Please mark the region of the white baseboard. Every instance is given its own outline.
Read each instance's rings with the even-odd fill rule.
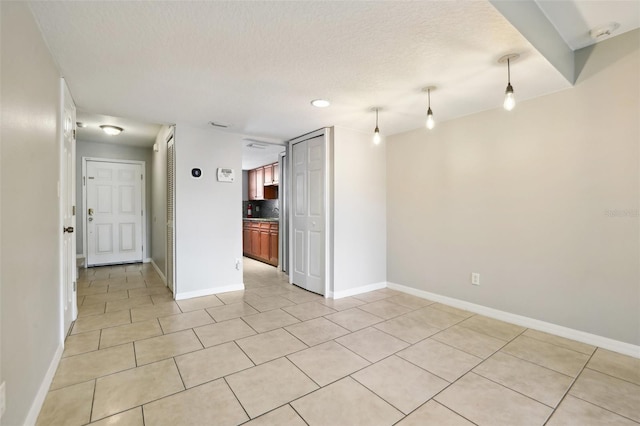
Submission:
[[[212,288],[182,293],[178,292],[175,296],[175,300],[181,300],[211,295],[228,292],[235,291],[244,290],[244,283],[236,284],[220,287]]]
[[[36,395],[27,415],[24,425],[28,426],[35,425],[52,382],[63,353],[64,349],[63,343],[60,343],[54,354],[47,371],[43,379]]]
[[[144,258],[142,262],[145,263],[150,263],[152,262],[152,258]]]
[[[155,270],[161,278],[165,284],[166,286],[167,282],[166,278],[164,274],[157,265],[154,261],[155,260],[151,259],[150,262]]]
[[[496,319],[529,328],[545,332],[602,348],[637,358],[640,358],[640,346],[627,343],[578,330],[543,321],[507,312],[491,308],[465,301],[437,294],[390,282],[388,285],[389,288],[416,296],[445,304]]]
[[[329,297],[334,299],[338,299],[356,295],[388,287],[386,282],[380,282],[376,283],[345,290],[336,292],[329,292]]]

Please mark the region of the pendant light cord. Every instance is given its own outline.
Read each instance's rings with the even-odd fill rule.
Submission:
[[[508,83],[510,86],[510,58],[507,58],[508,70]]]
[[[376,130],[378,127],[378,108],[376,108]]]
[[[430,89],[427,89],[428,95],[428,109],[430,109]]]

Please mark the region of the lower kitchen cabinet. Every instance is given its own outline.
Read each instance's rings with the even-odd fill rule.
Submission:
[[[279,224],[276,222],[266,222],[243,220],[243,254],[248,257],[276,266],[278,265],[278,240]]]

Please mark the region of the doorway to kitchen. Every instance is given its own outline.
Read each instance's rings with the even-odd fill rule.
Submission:
[[[284,228],[282,221],[283,198],[285,193],[283,186],[284,158],[286,147],[284,143],[251,139],[243,139],[243,161],[242,184],[243,190],[242,207],[243,233],[242,237],[244,262],[243,263],[243,281],[247,289],[272,283],[276,280],[286,283],[286,264],[283,260],[281,243],[283,239],[282,235]]]

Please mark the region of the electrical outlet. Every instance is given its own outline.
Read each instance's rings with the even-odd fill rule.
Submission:
[[[0,417],[1,419],[4,415],[6,408],[5,387],[5,382],[0,383]]]
[[[478,273],[471,273],[471,283],[474,285],[480,285],[480,274]]]

